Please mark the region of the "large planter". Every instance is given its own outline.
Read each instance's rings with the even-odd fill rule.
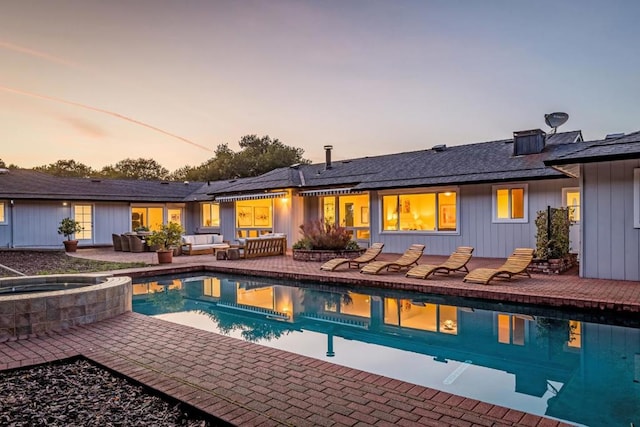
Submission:
[[[163,264],[172,263],[173,253],[173,249],[170,249],[166,250],[160,250],[156,251],[158,258],[158,260],[159,264]]]
[[[347,250],[315,250],[297,249],[293,249],[293,259],[297,261],[325,262],[332,259],[340,257],[352,259],[362,255],[367,249]]]
[[[63,243],[64,243],[65,251],[68,252],[77,252],[78,242],[77,240],[64,240]]]

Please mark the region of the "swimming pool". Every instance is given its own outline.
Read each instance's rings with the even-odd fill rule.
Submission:
[[[485,302],[402,292],[307,284],[299,285],[268,279],[262,280],[219,274],[190,277],[180,276],[146,279],[133,285],[133,311],[311,357],[515,409],[590,426],[629,425],[640,420],[640,326],[632,320],[625,326],[599,323],[585,314],[550,311],[540,307],[492,305]]]

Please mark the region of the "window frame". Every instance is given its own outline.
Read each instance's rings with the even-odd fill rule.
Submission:
[[[492,185],[491,192],[492,190],[492,223],[529,223],[529,205],[528,201],[529,197],[528,187],[528,183],[511,183],[509,184],[504,184]],[[516,189],[522,189],[524,193],[523,196],[523,218],[498,218],[497,195],[498,190],[503,190],[508,188],[509,192],[509,213],[511,216],[512,210],[512,195],[511,190]]]
[[[75,233],[74,236],[77,240],[89,241],[93,241],[95,237],[95,205],[92,203],[74,203],[72,207],[74,220],[78,221],[82,225],[86,223],[78,218],[76,214],[76,209],[79,207],[88,207],[90,210],[90,221],[91,227],[89,232],[91,237],[79,237],[79,235],[84,235],[85,230],[83,225],[83,230],[79,233]]]
[[[452,186],[442,187],[418,188],[402,191],[387,190],[378,192],[378,203],[377,201],[379,224],[379,231],[382,235],[386,233],[393,234],[412,234],[437,235],[461,235],[460,223],[461,219],[460,212],[461,206],[460,195],[460,187]],[[409,195],[425,195],[432,194],[435,196],[436,210],[435,218],[436,228],[433,230],[404,230],[400,229],[392,230],[385,230],[383,218],[383,200],[385,196],[394,196],[398,197]],[[438,195],[447,192],[455,193],[456,199],[455,209],[456,213],[456,230],[439,230],[440,214]]]
[[[200,207],[199,212],[200,218],[199,222],[200,224],[200,228],[205,229],[216,229],[221,227],[221,205],[219,202],[209,201],[205,201],[200,203]],[[204,219],[203,210],[206,204],[209,206],[209,213],[213,219],[212,210],[214,206],[218,206],[218,216],[217,214],[218,221],[218,225],[204,225]]]
[[[10,204],[3,200],[0,200],[0,205],[2,208],[3,217],[0,218],[0,225],[7,225],[8,223],[8,211],[7,207]]]

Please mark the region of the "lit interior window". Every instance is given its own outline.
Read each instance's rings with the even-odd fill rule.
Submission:
[[[566,199],[565,201],[566,205],[569,209],[569,219],[576,222],[580,221],[580,191],[566,191]]]
[[[220,227],[220,207],[218,203],[202,203],[202,220],[201,227]]]
[[[511,190],[511,211],[512,213],[511,218],[516,219],[520,219],[524,218],[524,189],[520,188],[515,188]]]
[[[496,204],[497,218],[502,219],[509,219],[509,189],[499,189],[496,193]]]

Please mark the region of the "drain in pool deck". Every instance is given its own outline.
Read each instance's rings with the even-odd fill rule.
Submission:
[[[58,364],[43,365],[0,373],[0,426],[98,426],[121,425],[150,426],[210,426],[227,425],[212,419],[206,419],[184,405],[171,403],[149,392],[142,387],[134,384],[84,360],[77,360]]]

